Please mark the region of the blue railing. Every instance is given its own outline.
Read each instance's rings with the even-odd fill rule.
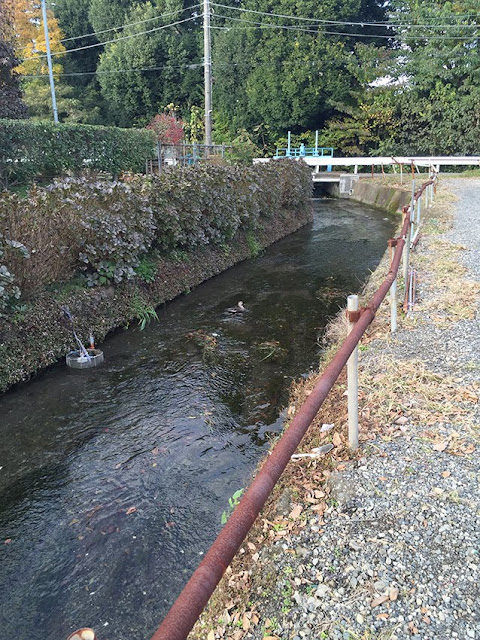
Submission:
[[[302,144],[297,148],[290,147],[284,148],[277,148],[276,151],[275,158],[286,157],[333,157],[333,153],[334,149],[330,147],[306,147]]]

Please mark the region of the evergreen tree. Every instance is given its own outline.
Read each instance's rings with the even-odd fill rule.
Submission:
[[[22,95],[17,74],[12,70],[17,66],[18,61],[15,57],[12,45],[6,41],[0,38],[0,118],[22,119],[27,117],[27,109],[25,104],[22,99]]]
[[[12,42],[14,38],[13,23],[13,9],[10,3],[4,1],[0,6],[0,118],[22,119],[27,117],[27,108],[23,101],[18,77],[14,69],[18,65],[18,61],[15,55]]]

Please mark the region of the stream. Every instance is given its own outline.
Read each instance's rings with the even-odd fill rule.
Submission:
[[[229,497],[249,482],[250,474],[268,449],[270,437],[281,430],[291,381],[307,375],[319,363],[324,327],[350,294],[357,292],[379,261],[395,228],[393,216],[347,200],[316,200],[314,222],[272,246],[259,257],[240,264],[157,310],[159,319],[141,331],[135,324],[112,335],[102,346],[106,363],[96,371],[71,371],[62,362],[0,398],[0,623],[4,638],[62,640],[78,627],[93,626],[99,640],[148,640],[220,529],[222,513],[227,510]],[[226,311],[241,299],[248,311],[234,315]]]

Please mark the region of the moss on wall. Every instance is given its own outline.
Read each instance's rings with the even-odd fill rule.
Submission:
[[[402,208],[410,203],[411,196],[411,192],[393,187],[378,184],[365,180],[360,180],[354,185],[353,192],[351,199],[394,213],[402,210]]]

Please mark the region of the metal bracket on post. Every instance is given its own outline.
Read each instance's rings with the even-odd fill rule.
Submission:
[[[349,448],[354,452],[358,447],[358,344],[348,359],[347,366],[348,409]],[[349,322],[348,329],[348,333],[350,333],[359,317],[360,313],[357,295],[350,295],[347,299],[347,315]]]

